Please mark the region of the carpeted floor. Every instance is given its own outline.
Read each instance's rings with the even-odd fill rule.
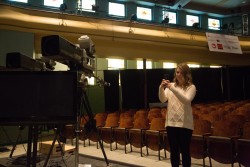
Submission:
[[[64,156],[50,157],[47,164],[47,167],[74,167],[76,166],[76,162],[75,155],[71,153],[66,153]],[[86,155],[79,154],[78,165],[80,167],[102,167],[107,166],[106,162],[104,158],[99,158]],[[2,158],[1,156],[0,160],[0,167],[25,167],[26,165],[26,155],[17,155],[19,156],[14,156],[11,158],[6,157]],[[115,161],[109,160],[109,164],[108,166],[115,167],[130,167],[128,166],[141,167],[137,165],[133,165]],[[47,155],[39,154],[36,159],[36,165],[37,167],[44,166]]]
[[[143,148],[143,157],[140,156],[140,148],[133,148],[133,152],[124,153],[124,146],[118,145],[118,148],[111,151],[110,149],[110,145],[104,143],[104,148],[109,164],[108,166],[105,161],[104,156],[101,149],[97,149],[95,142],[91,142],[91,144],[84,147],[82,142],[79,143],[79,163],[76,163],[74,152],[75,146],[70,142],[65,145],[65,154],[63,157],[59,154],[55,154],[51,156],[47,164],[47,167],[108,167],[106,166],[115,167],[171,167],[170,158],[169,152],[167,152],[167,156],[165,159],[163,151],[161,151],[161,160],[158,160],[158,151],[149,150],[149,155],[146,155],[146,150],[147,149]],[[15,150],[12,159],[8,158],[13,147],[14,146],[7,146],[4,148],[0,149],[0,167],[25,167],[26,161],[25,155],[27,148],[27,144],[19,144]],[[36,167],[43,167],[46,159],[46,155],[41,154],[43,153],[38,152],[37,161]],[[203,165],[202,159],[196,159],[192,158],[192,167],[202,167]],[[223,164],[212,160],[213,167],[226,167],[231,166],[228,164]],[[205,159],[206,167],[209,165],[209,159],[207,158]],[[234,166],[238,167],[238,163]]]

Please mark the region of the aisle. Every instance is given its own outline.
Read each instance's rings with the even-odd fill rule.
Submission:
[[[146,148],[143,148],[144,155],[142,158],[140,155],[140,149],[136,148],[133,147],[133,152],[130,152],[128,144],[127,147],[128,152],[126,155],[124,151],[124,146],[118,145],[118,149],[111,151],[110,152],[109,144],[104,144],[104,149],[108,160],[113,161],[117,161],[121,163],[125,163],[127,164],[143,166],[148,167],[171,167],[171,165],[169,159],[169,153],[167,153],[167,158],[165,159],[163,150],[162,152],[161,150],[161,159],[163,160],[158,161],[158,152],[156,151],[149,150],[149,156],[146,156]],[[85,148],[81,142],[80,141],[79,150],[79,154],[85,155],[101,159],[105,162],[104,156],[100,148],[98,150],[96,147],[96,143],[91,143],[91,147],[90,145],[89,147],[87,143]],[[113,148],[115,148],[115,146],[113,143]]]

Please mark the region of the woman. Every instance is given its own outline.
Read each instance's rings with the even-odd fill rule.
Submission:
[[[189,150],[193,129],[193,117],[192,113],[191,102],[194,98],[196,94],[196,88],[194,84],[193,86],[191,72],[189,66],[184,63],[180,63],[175,70],[174,78],[173,82],[163,79],[159,87],[159,98],[162,103],[168,101],[168,111],[166,115],[166,122],[165,124],[167,131],[170,148],[171,157],[171,163],[172,167],[179,167],[180,161],[180,152],[182,155],[182,163],[183,167],[191,167],[191,163],[190,148]]]

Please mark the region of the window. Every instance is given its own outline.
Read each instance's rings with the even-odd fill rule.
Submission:
[[[186,15],[186,25],[189,26],[193,26],[194,23],[199,23],[199,17],[198,16],[190,15]]]
[[[191,68],[199,68],[201,66],[198,64],[189,64],[187,65]]]
[[[94,0],[82,0],[82,3],[80,8],[82,8],[82,11],[94,12],[96,11],[92,10],[92,5],[96,5],[96,1]]]
[[[222,66],[216,65],[211,65],[208,67],[213,68],[222,68]]]
[[[47,6],[56,7],[60,7],[61,4],[63,4],[63,0],[44,0],[44,5]]]
[[[137,69],[143,69],[143,61],[137,61]],[[146,61],[146,69],[152,69],[152,62],[150,61]]]
[[[176,63],[163,62],[163,68],[175,68],[177,66]]]
[[[169,23],[174,24],[178,23],[177,22],[176,13],[175,12],[163,11],[163,19],[162,17],[163,21],[167,16],[169,19]]]
[[[108,68],[109,70],[116,69],[124,69],[124,60],[122,59],[108,59]]]
[[[151,21],[152,19],[152,10],[149,8],[141,7],[137,7],[137,18],[140,19],[147,20]]]
[[[109,2],[109,15],[121,16],[124,17],[125,15],[125,5],[123,4],[117,3]]]
[[[124,60],[122,59],[108,59],[108,70],[123,69],[124,69]],[[119,86],[120,84],[120,72],[119,74]]]
[[[27,3],[29,1],[27,0],[11,0],[9,1],[20,2]]]
[[[220,20],[216,19],[208,18],[208,29],[219,30],[220,30]]]

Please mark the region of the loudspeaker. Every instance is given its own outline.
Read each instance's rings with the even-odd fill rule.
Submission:
[[[243,24],[242,31],[242,35],[249,35],[249,27],[248,14],[243,14],[242,17],[242,26]]]

